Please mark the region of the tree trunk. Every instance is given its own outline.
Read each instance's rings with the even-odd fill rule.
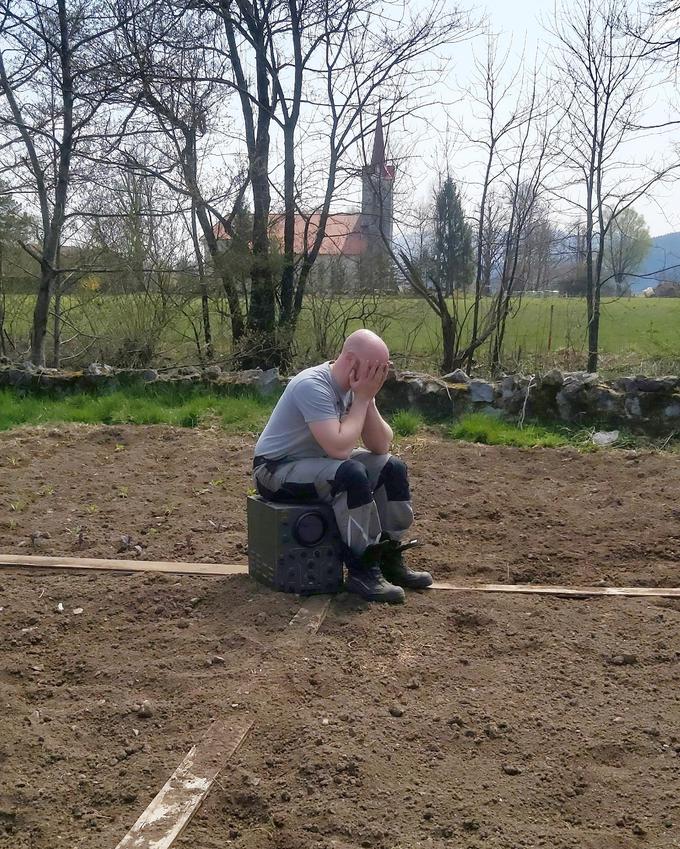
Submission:
[[[593,281],[592,316],[589,323],[588,342],[588,360],[587,367],[588,371],[594,373],[598,371],[599,351],[599,337],[601,310],[602,271],[605,243],[603,213],[603,206],[600,195],[600,178],[598,173],[598,194],[597,198],[600,234],[598,241],[598,251],[597,258],[593,272]]]
[[[295,266],[295,220],[296,214],[294,192],[295,167],[294,154],[294,128],[284,127],[284,203],[285,207],[284,230],[284,255],[281,279],[281,308],[279,320],[280,326],[285,326],[291,323],[293,316],[294,280]]]
[[[493,343],[491,369],[493,374],[496,375],[501,371],[501,362],[507,323],[510,311],[511,299],[511,288],[507,288],[502,298],[500,299],[496,326]],[[509,282],[507,285],[512,286]]]
[[[61,338],[61,300],[62,296],[61,289],[61,282],[58,276],[55,278],[54,301],[53,340],[53,368],[60,368]]]
[[[270,135],[269,129],[273,110],[270,89],[267,33],[264,24],[254,16],[252,7],[248,3],[240,2],[240,7],[250,34],[255,51],[255,71],[258,109],[257,114],[257,129],[248,144],[250,179],[253,201],[252,257],[250,277],[251,281],[251,295],[247,326],[250,349],[241,353],[242,367],[247,368],[259,367],[268,368],[279,365],[279,360],[276,337],[276,287],[271,268],[269,238],[270,192],[269,171]],[[248,104],[252,121],[252,107]]]
[[[276,310],[275,289],[269,254],[269,226],[270,192],[268,166],[269,135],[268,130],[268,119],[261,114],[258,129],[257,153],[251,167],[251,182],[254,206],[251,275],[251,298],[248,319],[248,333],[252,338],[253,350],[242,353],[243,368],[263,367],[268,368],[279,364],[276,341]]]
[[[594,279],[592,249],[593,228],[592,189],[588,189],[588,195],[586,217],[585,253],[586,263],[586,291],[588,338],[588,360],[587,367],[588,371],[596,370],[591,367],[594,362],[597,366],[597,347],[593,348],[593,342],[597,343],[599,328],[594,329],[595,317],[596,288]]]
[[[205,272],[205,265],[198,235],[195,200],[192,200],[191,219],[191,232],[198,272],[201,297],[202,321],[203,334],[205,346],[205,355],[208,361],[212,361],[214,354],[212,344],[212,337],[210,317],[208,285]]]
[[[207,359],[212,359],[213,354],[209,312],[209,301],[203,256],[198,235],[197,221],[200,227],[215,269],[221,278],[230,311],[232,344],[238,343],[244,334],[244,320],[238,293],[226,258],[222,252],[198,184],[198,161],[195,128],[184,128],[185,146],[183,168],[185,182],[192,193],[191,224],[192,238],[198,269],[201,290],[203,325]]]
[[[60,63],[62,75],[61,86],[61,94],[63,105],[63,126],[56,171],[56,179],[52,219],[48,232],[43,234],[43,245],[41,261],[41,278],[34,312],[31,351],[31,360],[36,365],[45,366],[45,341],[49,312],[50,301],[56,277],[56,266],[64,223],[73,147],[73,105],[74,101],[70,38],[65,0],[57,0],[60,35],[59,44]]]
[[[205,204],[197,200],[195,204],[197,218],[199,223],[215,269],[221,280],[229,308],[232,338],[232,344],[238,343],[244,335],[245,328],[239,295],[228,263],[228,259],[220,249],[220,245],[218,241],[205,208]]]
[[[597,286],[594,294],[591,315],[588,328],[588,355],[587,370],[593,373],[597,372],[599,356],[599,338],[600,316],[600,290]]]
[[[30,358],[32,363],[38,366],[45,366],[45,341],[49,314],[49,310],[55,279],[55,271],[42,261],[40,280],[34,311],[31,339],[31,349]]]
[[[455,328],[451,315],[443,312],[440,316],[442,336],[443,356],[441,368],[443,374],[448,374],[454,370],[454,359],[456,343]]]
[[[4,246],[2,242],[0,242],[0,355],[6,356],[5,334],[4,329],[6,310],[6,298],[4,286]]]
[[[503,345],[504,329],[503,314],[502,312],[497,315],[497,324],[493,339],[491,357],[491,373],[495,376],[500,371],[501,355]]]
[[[480,213],[477,231],[477,249],[475,283],[475,298],[474,302],[470,352],[467,362],[468,375],[472,373],[474,357],[474,344],[477,337],[479,325],[479,311],[482,294],[482,276],[483,268],[482,263],[484,231],[484,221],[491,169],[495,152],[495,144],[492,136],[487,160],[480,204]]]
[[[205,346],[205,354],[208,361],[214,360],[214,353],[212,343],[212,338],[209,305],[209,297],[206,278],[202,273],[200,282],[201,288],[202,320]]]

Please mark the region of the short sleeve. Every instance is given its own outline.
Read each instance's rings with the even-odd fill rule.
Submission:
[[[339,418],[335,396],[328,384],[312,379],[306,379],[297,384],[293,393],[294,400],[306,423],[335,419]]]

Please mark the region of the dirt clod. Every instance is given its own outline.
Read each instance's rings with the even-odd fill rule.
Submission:
[[[151,718],[154,713],[152,706],[149,700],[144,700],[137,711],[137,715],[141,718]]]
[[[515,765],[509,764],[505,764],[502,768],[504,773],[510,776],[516,776],[522,774],[522,769]]]

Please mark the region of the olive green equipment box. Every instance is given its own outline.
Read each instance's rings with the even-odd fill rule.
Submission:
[[[337,592],[342,588],[343,580],[342,546],[333,511],[328,505],[318,503],[302,504],[268,502],[257,496],[249,496],[247,505],[249,574],[257,580],[280,591],[302,594],[331,593]]]

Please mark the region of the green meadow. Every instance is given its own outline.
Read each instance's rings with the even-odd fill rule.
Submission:
[[[96,295],[92,297],[64,297],[63,364],[77,366],[97,359],[116,365],[171,365],[197,362],[196,339],[200,334],[200,302],[196,299],[179,304],[141,295]],[[364,324],[382,334],[390,346],[397,365],[434,370],[440,359],[438,319],[422,300],[405,297],[371,297],[369,310],[351,298],[336,299],[324,305],[322,299],[307,302],[301,316],[295,341],[298,365],[333,355],[344,333]],[[601,326],[602,371],[659,373],[680,368],[680,299],[647,299],[639,297],[603,300]],[[586,350],[586,307],[584,299],[524,297],[508,320],[503,361],[507,370],[535,371],[555,365],[575,369],[583,367]],[[6,325],[10,336],[25,345],[30,325],[33,299],[27,296],[11,295],[7,296]],[[213,305],[212,318],[215,355],[218,362],[227,362],[231,349],[228,316],[218,301]],[[476,357],[483,372],[489,351],[483,346]],[[470,305],[462,297],[457,301],[460,312]],[[490,307],[490,299],[482,303],[482,313]]]

